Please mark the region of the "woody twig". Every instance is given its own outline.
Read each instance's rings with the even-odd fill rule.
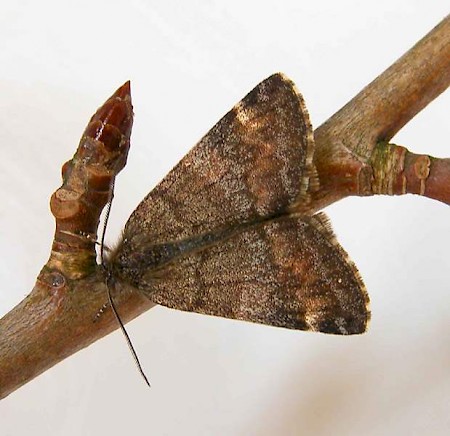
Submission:
[[[398,195],[408,193],[416,193],[450,204],[449,189],[449,160],[414,155],[402,147],[398,148],[393,145],[387,145],[396,133],[411,119],[450,85],[450,17],[448,16],[428,34],[392,65],[314,132],[316,143],[315,164],[319,173],[321,188],[315,195],[315,207],[319,209],[350,195],[365,196],[377,194]]]
[[[63,359],[118,328],[110,311],[96,321],[95,315],[105,302],[106,294],[103,270],[96,262],[95,244],[100,213],[108,200],[111,182],[126,162],[132,118],[129,84],[125,84],[107,102],[92,119],[85,132],[77,152],[71,162],[63,167],[64,185],[52,196],[51,207],[56,219],[56,232],[49,261],[43,268],[31,293],[19,304],[0,320],[0,398],[4,397]],[[447,17],[407,53],[363,90],[352,100],[315,131],[316,149],[314,160],[320,181],[320,189],[313,194],[311,210],[318,210],[340,199],[353,195],[398,194],[411,193],[423,195],[450,204],[450,160],[416,155],[389,142],[395,133],[450,85],[450,18]],[[132,289],[124,288],[117,299],[117,305],[124,322],[129,320],[152,307],[150,302]]]

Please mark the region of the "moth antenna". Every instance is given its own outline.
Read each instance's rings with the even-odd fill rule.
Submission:
[[[104,256],[105,246],[104,242],[105,240],[106,230],[110,215],[114,195],[115,179],[113,178],[111,183],[110,190],[110,194],[108,202],[106,206],[104,222],[102,230],[102,233],[100,243],[100,258],[101,264],[106,270],[106,266]]]
[[[113,250],[108,246],[104,245],[104,250],[107,252],[112,252]],[[101,245],[101,243],[100,242],[96,240],[95,243],[95,245],[100,247]]]
[[[146,375],[143,370],[136,352],[133,346],[130,338],[121,320],[114,303],[112,298],[111,291],[109,284],[110,280],[112,280],[112,277],[108,271],[108,276],[106,281],[109,303],[118,323],[123,334],[125,338],[130,351],[133,357],[138,370],[143,378],[145,382],[149,387],[151,386]]]
[[[110,284],[113,279],[111,271],[107,268],[104,255],[105,249],[105,243],[104,245],[107,225],[111,211],[112,203],[114,196],[114,188],[115,182],[113,178],[111,183],[109,200],[106,206],[104,224],[103,226],[100,244],[100,258],[101,264],[106,274],[106,285],[109,304],[121,329],[139,372],[143,378],[146,384],[150,387],[150,384],[146,375],[143,370],[136,352],[132,344],[131,340],[119,315],[112,297]]]

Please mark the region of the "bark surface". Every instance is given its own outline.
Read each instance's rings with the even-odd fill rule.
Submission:
[[[0,320],[0,398],[4,397],[63,359],[115,330],[118,326],[111,311],[107,311],[100,317],[95,316],[106,301],[105,277],[102,267],[97,265],[95,248],[100,214],[110,197],[110,189],[116,175],[126,163],[132,122],[132,110],[129,83],[126,83],[101,107],[88,124],[74,158],[63,166],[63,185],[52,196],[51,209],[56,221],[56,230],[49,261],[43,268],[31,293],[18,305]],[[422,195],[450,204],[450,160],[415,154],[402,147],[389,143],[392,137],[421,110],[450,85],[450,18],[447,17],[410,50],[315,131],[316,150],[314,158],[321,186],[312,199],[313,211],[351,195],[366,196],[381,194],[396,195],[411,193]],[[124,322],[129,321],[154,305],[132,289],[123,287],[118,290],[115,300]]]

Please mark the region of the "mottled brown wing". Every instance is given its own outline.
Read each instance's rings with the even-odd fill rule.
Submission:
[[[116,255],[127,259],[131,256],[139,257],[140,248],[150,241],[154,244],[183,240],[201,234],[214,231],[278,214],[292,204],[307,201],[308,185],[317,183],[312,160],[314,149],[313,132],[303,100],[290,80],[281,74],[275,74],[259,84],[212,128],[206,135],[173,169],[154,190],[150,192],[133,213],[125,227],[123,241],[117,251]]]
[[[228,238],[196,251],[191,251],[156,270],[148,270],[135,285],[155,303],[182,310],[294,329],[318,331],[335,334],[357,334],[365,331],[370,317],[368,295],[355,267],[335,238],[324,214],[319,214],[309,218],[288,216],[252,225]]]

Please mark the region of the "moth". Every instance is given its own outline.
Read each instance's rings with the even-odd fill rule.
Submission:
[[[314,163],[314,142],[313,131],[303,99],[293,83],[282,74],[274,74],[259,84],[224,116],[146,197],[132,214],[125,226],[122,239],[106,260],[106,268],[115,280],[128,282],[155,303],[175,309],[287,328],[343,335],[358,334],[365,331],[370,317],[368,294],[355,266],[334,235],[325,213],[312,214],[308,208],[311,194],[318,188],[319,182]]]

